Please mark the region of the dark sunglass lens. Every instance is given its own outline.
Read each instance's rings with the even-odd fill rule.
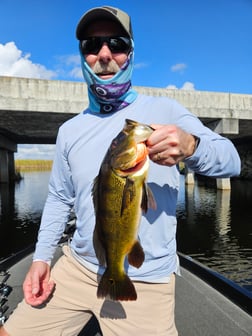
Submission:
[[[109,44],[109,48],[110,48],[112,52],[128,52],[130,48],[131,44],[130,39],[122,37],[113,37],[115,38],[110,38]]]
[[[98,38],[89,38],[89,39],[81,41],[81,50],[83,54],[96,54],[98,53],[100,49],[102,44],[100,39]]]
[[[131,41],[129,38],[125,37],[93,37],[88,39],[80,41],[80,46],[82,54],[98,54],[98,53],[102,46],[105,41],[108,45],[109,49],[114,53],[128,53],[131,47]]]

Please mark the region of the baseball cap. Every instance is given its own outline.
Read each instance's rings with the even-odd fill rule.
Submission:
[[[76,31],[76,36],[79,41],[83,38],[83,32],[92,21],[99,19],[105,19],[114,21],[119,23],[124,30],[127,35],[128,36],[133,39],[133,35],[130,17],[127,13],[117,8],[112,7],[108,6],[104,6],[100,7],[97,7],[90,10],[85,13],[81,18],[77,26]]]

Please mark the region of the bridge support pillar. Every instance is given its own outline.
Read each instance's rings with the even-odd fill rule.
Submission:
[[[8,152],[6,150],[0,149],[0,183],[7,183],[9,180],[8,160]]]
[[[230,178],[218,178],[217,177],[216,182],[217,189],[222,190],[231,190],[231,185]],[[194,172],[189,169],[187,168],[189,167],[185,167],[185,184],[188,185],[194,185],[195,183],[195,179]]]
[[[231,185],[230,178],[218,178],[217,181],[217,189],[224,190],[231,190]]]
[[[0,135],[0,183],[8,183],[14,178],[15,174],[14,154],[17,150],[17,145],[5,137],[4,137]]]
[[[187,171],[186,174],[185,181],[186,185],[193,185],[195,184],[195,180],[194,173],[190,171]]]
[[[217,123],[215,121],[214,124],[215,125],[214,130],[215,132],[221,134],[239,134],[239,119],[231,118],[225,118],[218,120]]]

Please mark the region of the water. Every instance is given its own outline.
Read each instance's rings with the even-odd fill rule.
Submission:
[[[39,226],[42,211],[48,190],[48,183],[50,172],[46,171],[37,172],[21,173],[25,177],[20,182],[12,186],[8,186],[7,184],[0,184],[0,253],[0,260],[32,244],[36,241],[37,233]]]
[[[232,190],[228,191],[216,190],[215,188],[207,186],[199,182],[194,186],[185,186],[183,176],[181,176],[181,188],[179,196],[179,200],[177,212],[178,220],[178,230],[177,234],[178,246],[178,250],[190,256],[234,281],[243,287],[252,292],[252,218],[252,181],[232,181]]]
[[[221,191],[197,182],[194,186],[185,187],[184,176],[181,175],[181,186],[177,211],[178,219],[178,229],[177,238],[179,251],[189,255],[227,277],[252,292],[252,206],[252,181],[232,181],[232,191]],[[35,242],[42,212],[47,193],[47,189],[50,172],[31,172],[23,173],[24,179],[11,188],[7,185],[0,183],[0,260],[26,247]]]

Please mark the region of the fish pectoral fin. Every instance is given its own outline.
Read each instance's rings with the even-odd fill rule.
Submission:
[[[151,189],[150,188],[147,184],[148,183],[144,183],[143,188],[143,192],[141,205],[142,211],[146,213],[149,208],[156,210],[157,208],[156,202],[153,194]]]
[[[147,186],[148,203],[148,208],[150,208],[154,210],[158,209],[157,208],[157,206],[155,198],[152,192],[152,191],[148,185]]]
[[[127,177],[126,180],[126,182],[124,186],[122,197],[121,212],[121,217],[124,211],[124,210],[128,208],[130,203],[133,201],[135,194],[136,196],[135,182],[131,179]]]
[[[134,245],[133,245],[131,250],[129,254],[128,255],[128,260],[129,264],[137,268],[138,268],[143,264],[145,257],[145,255],[142,247],[139,241],[135,241]]]

